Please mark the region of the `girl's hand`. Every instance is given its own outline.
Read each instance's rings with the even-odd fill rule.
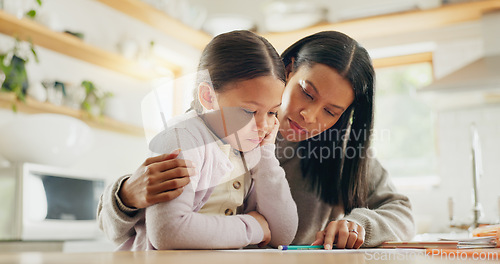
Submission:
[[[324,245],[324,249],[332,249],[332,245],[335,244],[336,248],[357,249],[361,247],[364,242],[365,236],[365,229],[361,226],[356,224],[356,223],[345,220],[341,220],[337,221],[333,221],[329,223],[325,230],[319,231],[316,235],[316,239],[311,245]]]
[[[261,226],[263,231],[264,231],[264,237],[262,241],[257,245],[260,247],[264,247],[270,242],[271,238],[271,231],[270,231],[268,223],[264,216],[263,216],[259,213],[256,211],[252,211],[247,214],[253,217],[258,221]]]
[[[169,154],[165,154],[149,158],[141,165],[131,177],[124,181],[118,194],[124,205],[133,208],[145,208],[151,205],[162,202],[169,201],[177,197],[182,193],[183,189],[190,181],[189,176],[196,174],[193,163],[187,160],[176,159],[181,150],[177,150]]]
[[[269,133],[265,135],[264,139],[261,141],[260,145],[262,146],[266,144],[275,144],[275,142],[278,130],[279,130],[280,123],[277,117],[275,117],[275,122],[273,126],[273,127]]]

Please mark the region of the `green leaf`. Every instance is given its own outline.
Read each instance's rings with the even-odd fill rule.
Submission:
[[[17,112],[17,106],[14,102],[12,105],[12,107],[11,107],[13,112]]]
[[[35,18],[36,14],[36,10],[31,10],[27,12],[26,15],[31,18],[33,18],[31,19]]]
[[[5,65],[4,63],[5,57],[8,55],[4,54],[1,54],[0,57],[0,71],[4,73],[5,77],[9,76],[10,72],[12,68],[12,65]]]
[[[42,5],[42,1],[40,0],[36,0],[36,1],[40,7]]]
[[[87,96],[88,95],[92,93],[95,92],[96,89],[94,84],[91,81],[85,80],[83,81],[82,81],[81,85],[85,88]]]
[[[36,52],[33,46],[31,46],[30,49],[32,53],[34,56],[36,63],[39,63],[39,60]]]
[[[89,113],[90,113],[91,107],[91,106],[87,101],[83,101],[85,102],[82,102],[81,107],[83,110]]]

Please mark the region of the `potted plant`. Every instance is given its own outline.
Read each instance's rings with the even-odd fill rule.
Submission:
[[[1,85],[0,92],[11,92],[15,94],[17,100],[24,102],[25,100],[26,92],[28,88],[28,78],[25,65],[29,61],[29,53],[32,54],[36,62],[38,62],[38,57],[33,45],[33,43],[29,42],[29,52],[26,52],[21,45],[22,44],[17,38],[12,49],[0,54],[0,77]],[[12,109],[16,111],[14,104]],[[27,53],[28,55],[23,55]]]
[[[81,105],[81,108],[91,116],[99,116],[103,115],[103,111],[107,98],[108,98],[114,95],[109,92],[103,92],[96,87],[92,81],[85,80],[81,82],[81,86],[85,88],[85,92],[86,96]]]

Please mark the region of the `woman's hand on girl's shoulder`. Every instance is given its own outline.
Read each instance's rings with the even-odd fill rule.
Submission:
[[[324,245],[325,249],[332,249],[335,244],[335,248],[358,249],[363,245],[365,237],[365,229],[361,226],[353,222],[345,220],[341,220],[337,221],[331,221],[327,226],[325,230],[317,232],[316,236],[316,240],[311,245]]]
[[[118,194],[124,205],[129,207],[138,209],[147,207],[157,203],[169,201],[177,197],[182,193],[183,189],[190,181],[189,176],[195,175],[196,171],[192,162],[188,160],[175,159],[179,154],[178,150],[169,154],[165,154],[149,158],[138,168],[132,176],[123,182]]]
[[[268,134],[266,134],[260,145],[262,146],[266,144],[275,144],[277,133],[279,129],[280,123],[277,117],[275,117],[275,122],[271,130]]]

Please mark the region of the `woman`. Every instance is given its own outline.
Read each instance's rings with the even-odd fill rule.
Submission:
[[[410,203],[407,197],[397,194],[385,171],[376,159],[370,156],[369,146],[373,120],[374,71],[367,51],[351,38],[339,32],[325,31],[303,38],[284,51],[282,58],[286,68],[287,80],[282,107],[279,113],[280,129],[277,140],[276,155],[285,171],[299,213],[299,227],[293,244],[323,244],[325,249],[338,248],[355,248],[376,246],[385,241],[410,239],[414,233],[414,226]],[[182,187],[190,180],[186,177],[191,164],[187,161],[174,159],[176,154],[149,158],[132,176],[124,176],[107,189],[101,198],[99,213],[100,226],[113,241],[121,242],[133,234],[133,227],[144,207],[174,198],[182,192]]]

